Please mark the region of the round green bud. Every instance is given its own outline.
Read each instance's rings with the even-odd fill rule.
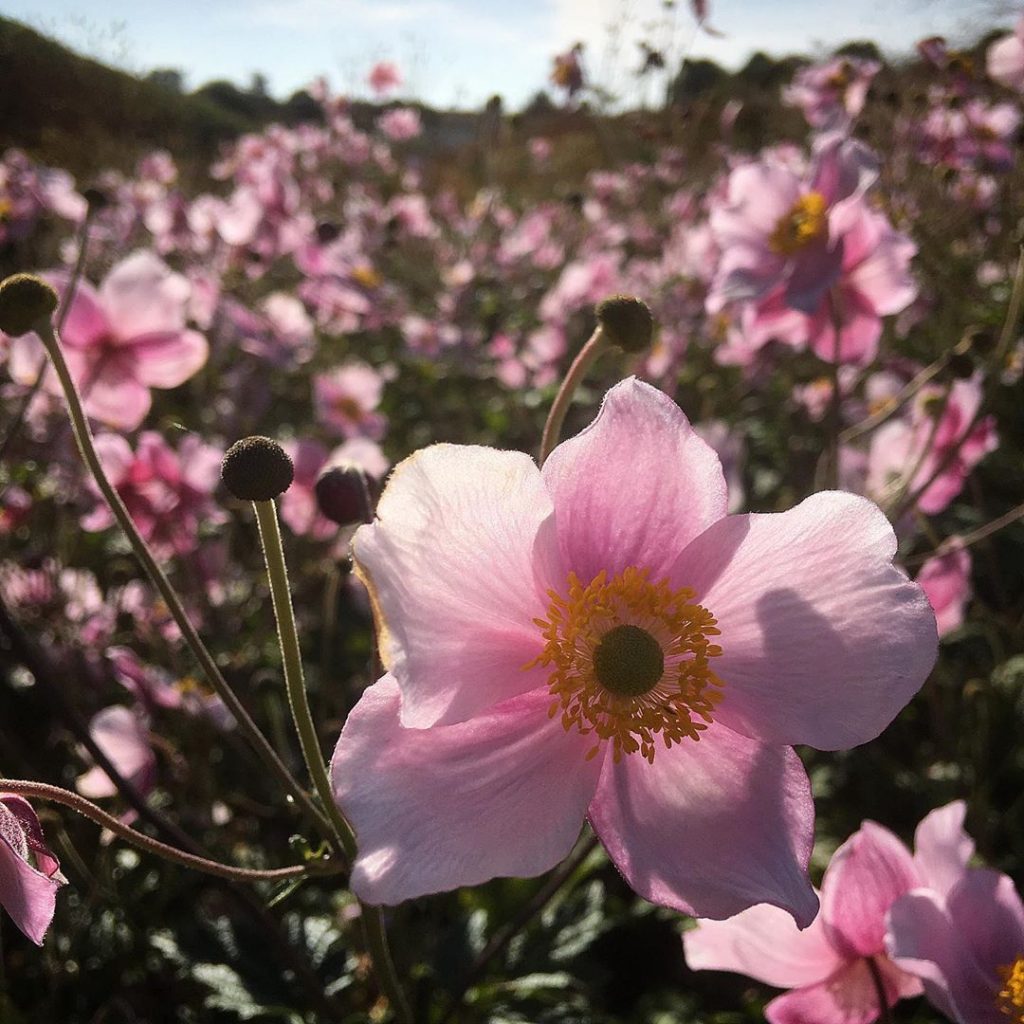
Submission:
[[[0,284],[0,330],[10,336],[15,337],[31,332],[50,319],[59,304],[58,292],[36,275],[19,273],[6,278]]]
[[[644,352],[651,344],[654,324],[652,315],[646,303],[636,297],[620,295],[607,298],[599,304],[596,311],[597,318],[608,340],[630,354]]]
[[[277,442],[265,436],[250,436],[234,443],[225,453],[221,468],[221,477],[230,493],[240,500],[257,501],[270,501],[284,493],[292,482],[295,473],[292,460]]]
[[[594,672],[599,683],[607,690],[619,697],[632,698],[648,693],[660,680],[664,672],[664,654],[658,641],[647,631],[634,625],[624,624],[613,628],[604,635],[594,650],[593,657]]]

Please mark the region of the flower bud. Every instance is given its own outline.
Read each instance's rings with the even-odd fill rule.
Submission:
[[[969,352],[954,352],[949,358],[947,364],[947,368],[951,376],[956,379],[964,380],[968,379],[973,375],[975,367],[973,358]]]
[[[366,472],[357,463],[343,462],[328,466],[322,471],[315,484],[315,491],[318,507],[324,516],[340,526],[351,526],[372,521],[373,509]]]
[[[98,213],[106,208],[110,205],[110,199],[106,192],[97,187],[89,187],[84,190],[82,194],[86,200],[90,214]]]
[[[221,470],[222,479],[232,495],[241,500],[258,501],[269,501],[279,496],[287,490],[293,480],[294,472],[292,460],[277,442],[265,436],[250,436],[234,443],[224,455]]]
[[[6,278],[0,284],[0,330],[10,336],[15,337],[31,332],[50,319],[57,307],[59,301],[57,293],[50,285],[35,275],[20,273]]]
[[[653,333],[653,319],[649,308],[646,303],[636,297],[620,295],[607,298],[599,304],[596,311],[598,320],[608,340],[630,354],[644,352],[650,346]]]

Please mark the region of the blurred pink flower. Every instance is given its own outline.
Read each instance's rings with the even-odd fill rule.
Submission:
[[[98,712],[90,721],[89,732],[96,744],[110,760],[114,767],[141,796],[147,795],[155,787],[156,759],[149,741],[148,724],[144,716],[121,705],[115,705]],[[95,765],[77,778],[76,787],[80,794],[90,799],[98,799],[114,796],[119,792],[113,782],[103,769]]]
[[[0,792],[0,903],[22,933],[40,946],[54,916],[57,890],[67,881],[60,871],[59,861],[50,851],[37,816],[28,802],[20,796]]]
[[[810,125],[818,130],[845,129],[863,108],[869,87],[881,67],[877,61],[843,56],[803,68],[796,73],[792,83],[783,89],[783,99],[788,105],[800,107]]]
[[[405,141],[419,136],[422,131],[422,123],[420,113],[416,109],[398,107],[387,111],[378,118],[377,124],[383,134],[393,141]]]
[[[807,777],[791,743],[838,750],[876,737],[923,683],[936,654],[935,620],[921,590],[891,564],[896,539],[884,516],[866,500],[842,493],[819,493],[785,514],[729,516],[721,463],[669,397],[632,378],[611,389],[594,424],[556,449],[540,471],[524,453],[441,444],[412,455],[393,472],[372,522],[356,532],[353,557],[372,596],[386,676],[367,690],[347,721],[332,762],[334,794],[359,834],[352,889],[371,903],[391,903],[504,875],[529,876],[546,871],[570,851],[586,815],[624,877],[645,899],[718,919],[763,901],[782,908],[807,927],[818,906],[805,871],[813,837],[813,807]]]
[[[961,626],[964,618],[964,609],[970,597],[971,556],[968,549],[956,546],[956,538],[952,538],[950,549],[925,561],[917,577],[917,582],[923,589],[935,613],[939,636],[943,637]]]
[[[382,376],[368,364],[350,363],[314,377],[313,382],[315,408],[318,422],[347,437],[363,435],[378,439],[384,434],[386,419],[376,410],[382,398],[384,381]]]
[[[945,1015],[958,1024],[1017,1024],[1024,1019],[1024,904],[1010,877],[990,870],[972,868],[948,893],[918,890],[900,899],[889,912],[888,954],[900,968],[920,978],[929,1001]]]
[[[151,405],[150,388],[175,388],[193,375],[206,363],[208,347],[204,336],[185,327],[190,287],[185,277],[173,272],[153,253],[140,249],[114,266],[97,291],[85,281],[78,284],[62,336],[65,357],[83,397],[87,414],[113,428],[132,431],[143,421]],[[10,357],[10,376],[23,385],[33,384],[42,364],[43,351],[37,336],[29,334],[13,340]],[[69,279],[64,271],[45,275],[63,294]],[[47,367],[46,386],[52,394],[60,393],[55,374]]]
[[[869,1024],[879,1017],[878,996],[867,961],[872,959],[882,979],[890,1008],[900,999],[921,994],[919,980],[899,970],[885,954],[886,913],[897,899],[921,885],[944,893],[961,878],[975,846],[962,828],[966,806],[960,800],[928,814],[917,828],[913,856],[893,833],[869,820],[836,851],[823,877],[820,914],[811,926],[801,932],[790,917],[770,905],[755,906],[726,921],[702,921],[682,938],[689,968],[736,971],[777,987],[793,990],[769,1002],[764,1015],[771,1024]]]
[[[111,483],[119,493],[140,533],[159,559],[188,554],[198,547],[200,526],[204,523],[215,524],[226,520],[225,512],[212,502],[212,495],[219,481],[222,451],[206,444],[195,434],[186,435],[175,452],[157,432],[145,431],[139,436],[135,452],[122,436],[100,433],[96,438],[97,452]],[[96,507],[81,520],[82,529],[92,532],[107,529],[116,521],[90,477],[88,487],[98,500]]]
[[[1006,87],[1024,92],[1024,15],[1018,21],[1012,34],[1006,36],[990,45],[987,55],[987,70],[990,77]]]
[[[367,80],[373,91],[378,95],[383,95],[401,86],[403,82],[402,76],[396,64],[389,61],[379,61],[372,67]]]

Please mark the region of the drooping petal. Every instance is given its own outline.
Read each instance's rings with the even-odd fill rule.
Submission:
[[[147,250],[138,250],[116,264],[101,284],[99,294],[114,335],[119,341],[128,341],[143,335],[180,332],[184,327],[190,286],[186,278],[172,271],[158,256]]]
[[[902,842],[890,831],[871,821],[866,821],[834,854],[823,879],[821,902],[825,928],[833,944],[850,958],[876,955],[884,951],[885,915],[896,900],[919,885],[920,878],[910,853]]]
[[[684,932],[683,941],[687,964],[692,970],[707,969],[737,972],[779,988],[793,988],[821,982],[836,972],[845,962],[826,938],[821,914],[805,929],[800,931],[789,913],[772,905],[760,904],[724,921],[701,920],[695,929]]]
[[[703,918],[724,919],[759,903],[769,903],[790,913],[803,928],[813,921],[819,903],[805,871],[813,841],[813,806],[807,776],[798,757],[790,748],[763,745],[715,723],[697,741],[685,740],[669,749],[659,745],[652,764],[637,755],[627,755],[617,764],[608,756],[589,817],[609,854],[630,885],[645,899]]]
[[[404,729],[399,720],[399,689],[394,678],[386,676],[366,691],[346,722],[330,767],[334,796],[357,832],[359,850],[350,880],[353,891],[370,903],[393,904],[426,894],[479,883],[498,876],[529,877],[550,869],[569,852],[579,833],[599,776],[600,758],[585,760],[590,739],[564,730],[559,719],[548,718],[549,694],[544,690],[518,696],[467,722],[428,729]]]
[[[607,394],[596,419],[582,433],[558,446],[543,467],[543,479],[554,501],[559,539],[566,570],[574,570],[585,586],[603,569],[611,576],[631,566],[651,569],[652,580],[663,576],[677,554],[705,528],[726,514],[727,496],[721,464],[714,450],[694,431],[683,412],[667,395],[632,377],[613,387]]]
[[[23,933],[37,945],[41,945],[54,915],[57,891],[65,881],[59,870],[59,864],[45,846],[40,844],[41,834],[35,814],[22,798],[8,795],[0,798],[0,903]],[[36,855],[40,870],[29,864],[28,856]]]
[[[174,388],[190,378],[206,363],[209,345],[203,335],[190,329],[178,332],[145,335],[138,338],[131,344],[136,361],[135,373],[138,380],[149,387]]]
[[[963,877],[975,849],[974,841],[963,829],[966,812],[965,801],[959,800],[932,811],[920,822],[915,833],[915,846],[914,861],[923,884],[944,895]]]
[[[91,720],[89,728],[92,737],[120,774],[143,795],[151,789],[155,767],[155,757],[149,743],[147,728],[142,719],[126,707],[115,705],[102,710]],[[113,782],[98,764],[77,778],[76,789],[84,796],[91,799],[113,796],[118,792]]]
[[[725,682],[724,696],[715,717],[731,728],[774,744],[807,744],[827,751],[858,745],[877,736],[922,685],[936,659],[936,622],[922,590],[891,564],[896,545],[892,528],[879,509],[866,499],[836,491],[815,494],[788,512],[727,517],[708,529],[684,551],[670,573],[674,585],[694,588],[698,600],[717,618],[723,655],[715,660],[715,671]]]
[[[544,684],[549,674],[546,670],[522,668],[539,654],[544,643],[534,619],[544,614],[549,603],[545,565],[558,554],[551,524],[552,506],[533,461],[524,454],[473,446],[435,445],[408,458],[396,468],[379,502],[376,522],[360,528],[353,541],[354,558],[373,600],[382,660],[402,689],[402,724],[418,728],[463,721],[494,704]]]
[[[765,1016],[770,1024],[870,1024],[880,1016],[878,994],[867,963],[861,958],[852,962],[827,980],[812,986],[801,988],[776,998],[766,1007]],[[881,976],[889,1008],[901,997],[916,994],[912,985],[903,990],[896,972],[890,964],[881,966]]]

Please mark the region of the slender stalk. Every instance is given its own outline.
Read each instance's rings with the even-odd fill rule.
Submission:
[[[879,1009],[879,1021],[883,1024],[892,1024],[892,1018],[883,980],[877,963],[874,957],[865,958],[875,990]]]
[[[511,942],[551,901],[590,855],[599,843],[597,837],[592,835],[580,844],[574,852],[553,871],[545,882],[523,906],[513,918],[496,931],[471,966],[448,1011],[439,1024],[448,1024],[469,988],[480,978],[489,963],[506,950]]]
[[[945,387],[934,414],[924,443],[912,462],[909,470],[900,477],[894,494],[887,504],[889,510],[898,509],[898,512],[890,515],[892,522],[898,520],[904,512],[913,507],[918,499],[927,489],[938,474],[934,473],[929,477],[927,483],[913,490],[913,500],[905,500],[913,485],[914,479],[922,468],[932,449],[950,402],[952,391],[951,381]],[[966,435],[952,449],[956,453],[965,439]]]
[[[293,799],[322,830],[329,832],[329,823],[281,760],[224,678],[191,622],[176,592],[136,528],[116,489],[112,486],[97,455],[91,431],[75,384],[63,355],[57,333],[50,322],[38,324],[38,332],[49,354],[64,394],[77,444],[84,461],[147,574],[159,592],[212,687],[231,712],[238,725]]]
[[[952,551],[968,547],[986,538],[1019,520],[1024,518],[1024,502],[988,523],[962,536],[945,541],[932,551],[905,559],[902,563],[905,567],[913,567],[922,564],[931,558],[941,556]]]
[[[829,464],[828,485],[833,489],[839,489],[840,466],[840,437],[842,418],[842,396],[840,382],[840,361],[843,324],[838,299],[834,293],[830,293],[828,299],[830,314],[834,335],[833,359],[830,365],[830,375],[832,387],[829,418]]]
[[[994,356],[994,366],[997,372],[1003,365],[1010,346],[1013,341],[1024,310],[1024,246],[1021,246],[1020,253],[1006,316]]]
[[[598,325],[571,365],[561,385],[549,412],[544,428],[538,462],[542,465],[558,443],[565,418],[575,392],[591,367],[608,346],[602,326]]]
[[[356,838],[354,830],[335,801],[306,694],[301,656],[276,508],[274,500],[253,502],[267,568],[281,651],[285,683],[293,718],[306,764],[315,789],[328,813],[336,836],[350,862],[356,855]],[[380,986],[400,1020],[412,1021],[389,950],[382,914],[379,908],[362,904],[362,918],[366,942]]]
[[[313,863],[274,869],[251,869],[238,867],[192,854],[168,845],[132,828],[91,802],[77,794],[59,787],[37,782],[0,778],[0,791],[60,803],[113,833],[130,844],[163,859],[203,873],[234,881],[247,882],[268,881],[273,882],[316,874],[333,874],[344,870],[340,864],[317,866]]]

